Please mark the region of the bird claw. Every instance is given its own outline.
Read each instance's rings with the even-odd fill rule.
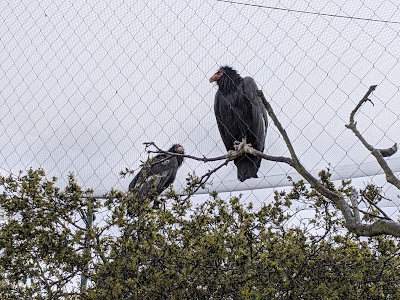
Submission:
[[[235,151],[239,152],[242,147],[243,147],[243,143],[241,142],[236,141],[235,140],[234,145],[233,147]]]
[[[233,159],[237,156],[237,152],[234,150],[228,150],[228,154],[227,152],[228,158]]]
[[[241,142],[237,141],[234,141],[234,146],[233,146],[235,154],[235,156],[239,156],[242,155],[247,152],[249,148],[252,148],[252,144],[248,143],[246,143],[246,139],[242,139],[242,141]],[[232,151],[231,149],[230,151]]]
[[[238,141],[234,141],[234,147],[233,145],[234,150],[238,152],[243,151],[246,146],[250,146],[251,148],[251,144],[246,144],[246,140],[244,138],[241,142]]]

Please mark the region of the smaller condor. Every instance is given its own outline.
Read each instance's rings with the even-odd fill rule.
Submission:
[[[158,210],[160,201],[157,198],[168,186],[174,182],[178,168],[183,164],[183,156],[176,156],[163,153],[157,155],[154,157],[149,159],[143,167],[130,183],[129,187],[129,191],[136,191],[139,201],[143,201],[145,198],[149,198],[153,203],[153,208]],[[168,152],[180,154],[184,154],[184,148],[178,144],[174,144],[168,151]]]
[[[227,151],[235,149],[235,142],[251,144],[254,149],[263,152],[264,150],[267,127],[267,114],[257,94],[258,87],[253,78],[249,77],[242,78],[235,70],[228,66],[223,66],[210,78],[210,82],[216,82],[218,86],[218,90],[215,97],[214,108],[216,119],[221,136]],[[237,174],[238,180],[242,182],[250,178],[258,178],[257,173],[261,163],[261,158],[248,154],[235,159],[234,162],[237,167]]]

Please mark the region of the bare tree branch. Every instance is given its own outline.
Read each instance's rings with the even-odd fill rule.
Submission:
[[[359,209],[359,211],[366,215],[368,215],[375,218],[383,219],[388,220],[386,219],[388,218],[377,215],[371,213],[363,210]]]
[[[362,195],[365,200],[367,200],[367,201],[370,205],[374,207],[383,215],[385,219],[391,220],[391,218],[376,204],[370,199],[369,198],[366,194],[367,193],[363,192]]]
[[[353,132],[362,143],[371,153],[376,159],[379,164],[385,173],[387,182],[388,182],[400,189],[400,180],[395,176],[393,172],[384,159],[384,157],[390,156],[397,152],[397,143],[390,148],[386,149],[377,149],[367,142],[365,138],[361,134],[357,128],[357,122],[354,121],[354,117],[357,111],[361,108],[362,104],[368,101],[372,102],[368,98],[370,94],[374,91],[377,86],[376,85],[372,85],[364,96],[359,102],[351,113],[350,116],[350,120],[348,125],[344,125],[349,129],[353,131]]]
[[[372,85],[364,96],[359,102],[353,110],[350,115],[350,124],[354,124],[354,118],[356,113],[364,103],[368,101],[372,103],[373,105],[373,102],[368,98],[371,93],[376,89],[377,85]]]
[[[383,149],[378,149],[382,156],[385,157],[389,157],[396,153],[398,149],[397,143],[395,143],[392,147]]]
[[[292,160],[293,166],[299,174],[303,176],[310,184],[312,187],[322,195],[331,200],[336,207],[342,212],[345,222],[345,226],[352,232],[361,236],[373,236],[385,234],[391,235],[396,237],[400,237],[400,223],[391,220],[381,219],[369,224],[364,224],[359,221],[359,210],[357,205],[355,212],[349,205],[343,195],[330,190],[327,188],[306,170],[299,160],[296,154],[289,138],[287,134],[274,112],[271,106],[265,97],[262,91],[257,91],[257,93],[268,113],[284,140],[288,148]],[[400,183],[391,170],[387,165],[382,155],[379,150],[375,149],[366,142],[356,128],[354,121],[354,116],[363,103],[369,101],[368,97],[377,86],[371,86],[368,91],[352,112],[350,116],[350,129],[354,127],[356,134],[376,158],[386,173],[388,181],[390,180],[398,187],[400,187]],[[357,201],[356,199],[351,199],[352,202]]]
[[[145,142],[146,147],[153,146],[155,147],[157,151],[148,150],[147,153],[153,153],[157,154],[161,153],[170,155],[179,156],[199,161],[206,162],[210,162],[215,161],[224,160],[228,159],[229,161],[234,159],[244,154],[245,152],[259,156],[269,161],[282,162],[286,163],[292,166],[292,163],[290,158],[278,156],[273,156],[265,154],[251,147],[247,147],[247,151],[241,150],[243,151],[235,151],[233,150],[224,155],[211,158],[205,157],[198,157],[184,154],[176,153],[165,151],[160,148],[153,142]]]
[[[288,161],[291,161],[292,164],[288,164],[295,168],[297,172],[301,175],[310,183],[312,187],[316,188],[321,194],[335,202],[338,202],[340,197],[335,193],[330,190],[324,186],[310,173],[308,172],[300,162],[297,156],[290,140],[287,134],[274,112],[271,106],[265,97],[262,91],[258,89],[257,94],[261,100],[268,113],[278,130],[282,136],[287,146],[291,156],[291,159],[287,158]]]
[[[227,159],[229,158],[228,154],[212,158],[208,158],[204,156],[202,157],[197,157],[189,155],[164,151],[153,142],[145,142],[144,145],[146,145],[146,149],[150,146],[156,147],[157,151],[153,151],[149,150],[146,152],[150,153],[154,153],[159,154],[159,153],[177,156],[188,158],[199,161],[207,162],[216,161]]]
[[[360,211],[358,207],[358,193],[356,189],[354,188],[353,187],[351,193],[350,198],[350,202],[351,200],[354,216],[355,221],[357,224],[361,223],[360,215]]]
[[[181,200],[184,201],[185,201],[198,191],[209,179],[211,176],[213,174],[224,166],[225,166],[229,163],[230,159],[226,159],[223,163],[220,164],[215,168],[209,171],[201,177],[199,179],[197,183],[196,181],[196,185],[194,189],[190,191],[189,192],[184,199]]]
[[[287,157],[279,156],[274,156],[268,155],[255,149],[247,144],[245,144],[243,150],[244,152],[257,156],[269,161],[280,162],[286,163],[292,167],[295,165],[292,159]]]

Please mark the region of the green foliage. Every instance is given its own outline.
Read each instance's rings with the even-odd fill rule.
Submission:
[[[0,287],[0,299],[25,299],[29,298],[44,299],[49,297],[55,299],[65,294],[65,287],[68,283],[82,268],[88,259],[83,258],[78,249],[79,242],[83,240],[84,229],[79,227],[74,219],[77,212],[85,207],[85,202],[82,198],[83,193],[71,174],[69,178],[69,185],[63,193],[55,185],[57,179],[45,180],[43,170],[29,170],[27,174],[16,177],[0,177],[0,183],[3,188],[3,193],[0,197],[0,206],[7,220],[1,224],[0,237],[0,269],[2,283]],[[48,296],[42,296],[42,292]]]
[[[215,193],[204,203],[193,207],[189,201],[176,201],[180,198],[171,190],[169,196],[175,198],[172,208],[166,211],[150,209],[150,203],[138,203],[132,195],[113,190],[103,202],[81,197],[85,194],[70,175],[68,188],[61,192],[56,186],[56,179],[47,180],[43,171],[29,170],[26,176],[0,178],[0,183],[4,192],[0,199],[0,204],[8,219],[0,226],[0,299],[133,299],[400,299],[400,286],[399,244],[397,240],[386,236],[364,239],[342,231],[340,215],[332,208],[327,200],[301,181],[293,184],[291,192],[276,192],[273,200],[254,210],[251,204],[243,205],[239,196],[224,201]],[[290,226],[290,220],[297,212],[290,209],[293,201],[301,201],[316,212],[307,229]],[[331,183],[329,172],[320,173],[322,183],[334,192],[345,194],[350,193],[350,182],[343,182],[339,188]],[[79,290],[79,280],[82,270],[90,280],[86,290]],[[97,217],[91,227],[83,221],[94,211]],[[368,188],[366,196],[373,197],[373,188]],[[127,206],[131,212],[127,216]]]

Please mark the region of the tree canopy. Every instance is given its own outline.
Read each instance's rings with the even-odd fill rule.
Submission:
[[[202,204],[194,206],[188,201],[183,201],[171,190],[168,195],[173,205],[169,210],[152,210],[150,203],[141,204],[128,194],[112,190],[105,200],[90,198],[90,191],[83,191],[71,174],[68,187],[62,191],[56,187],[57,178],[47,179],[43,170],[30,170],[25,174],[0,178],[3,193],[0,198],[0,205],[5,216],[0,228],[0,299],[400,299],[399,243],[395,237],[382,235],[364,238],[346,230],[339,211],[332,209],[331,201],[301,181],[294,183],[291,192],[276,192],[273,199],[267,201],[256,211],[250,203],[243,203],[240,197],[221,199],[218,194],[213,194]],[[307,201],[314,214],[307,228],[294,227],[290,220],[296,212],[291,209],[292,201]],[[351,181],[344,181],[339,187],[331,183],[328,170],[320,173],[319,182],[337,194],[348,195],[352,192]],[[81,284],[81,278],[87,278],[87,286]],[[92,224],[88,223],[93,212],[95,217]],[[373,186],[364,192],[373,193]],[[372,213],[365,217],[374,218]],[[126,212],[129,203],[130,213]]]

